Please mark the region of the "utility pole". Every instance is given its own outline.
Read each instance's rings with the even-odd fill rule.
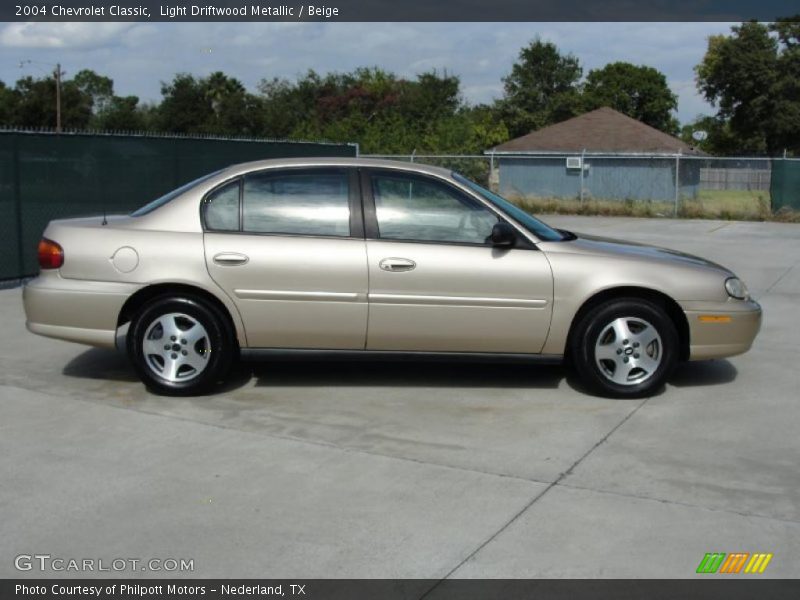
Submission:
[[[56,133],[61,133],[62,130],[61,105],[62,78],[64,73],[61,69],[60,63],[53,64],[27,59],[20,61],[19,66],[21,70],[26,64],[47,66],[54,67],[53,73],[56,86]]]
[[[56,93],[56,133],[61,133],[62,128],[61,125],[61,77],[62,75],[60,63],[57,63],[55,71]]]

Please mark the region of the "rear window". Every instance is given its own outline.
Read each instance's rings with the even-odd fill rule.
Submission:
[[[131,213],[131,217],[138,217],[143,216],[165,205],[174,199],[197,186],[222,172],[222,169],[196,179],[150,202],[142,207]]]

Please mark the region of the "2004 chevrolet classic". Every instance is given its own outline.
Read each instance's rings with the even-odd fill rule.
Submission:
[[[33,333],[98,346],[124,345],[136,370],[149,389],[165,394],[195,394],[208,391],[223,380],[238,356],[310,355],[416,357],[556,361],[567,358],[590,389],[605,395],[630,398],[649,394],[662,385],[677,361],[725,357],[748,351],[761,325],[761,308],[731,271],[711,262],[675,251],[575,234],[551,228],[490,191],[454,172],[420,165],[376,160],[328,158],[261,161],[233,166],[198,179],[125,216],[51,221],[39,246],[40,275],[23,288],[28,329]]]

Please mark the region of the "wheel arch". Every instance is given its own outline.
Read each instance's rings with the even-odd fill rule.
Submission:
[[[149,302],[160,296],[181,295],[187,295],[196,297],[206,302],[218,311],[225,321],[239,346],[246,346],[243,330],[239,325],[231,311],[221,299],[209,291],[193,285],[174,283],[158,283],[149,285],[138,290],[127,299],[120,310],[117,321],[117,329],[130,322],[139,310]]]
[[[611,300],[624,298],[639,299],[645,300],[657,305],[664,309],[667,315],[675,325],[679,339],[679,360],[688,360],[690,352],[690,334],[688,321],[684,312],[676,301],[665,293],[645,287],[633,286],[621,286],[607,289],[598,292],[584,301],[575,314],[571,322],[566,345],[566,354],[569,354],[575,332],[578,324],[588,312],[597,306]]]

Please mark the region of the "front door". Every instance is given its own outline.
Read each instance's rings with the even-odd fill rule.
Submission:
[[[365,215],[367,219],[367,256],[369,268],[369,318],[367,350],[539,353],[547,337],[552,309],[553,288],[551,268],[544,254],[531,245],[508,249],[492,247],[489,238],[492,228],[501,218],[479,201],[441,179],[396,171],[372,170],[364,174],[362,184],[365,194]]]
[[[222,186],[207,196],[204,202],[205,250],[209,274],[233,300],[242,315],[249,347],[281,348],[364,349],[367,324],[367,274],[365,242],[361,233],[361,212],[354,172],[344,169],[300,169],[266,170],[252,173]]]

